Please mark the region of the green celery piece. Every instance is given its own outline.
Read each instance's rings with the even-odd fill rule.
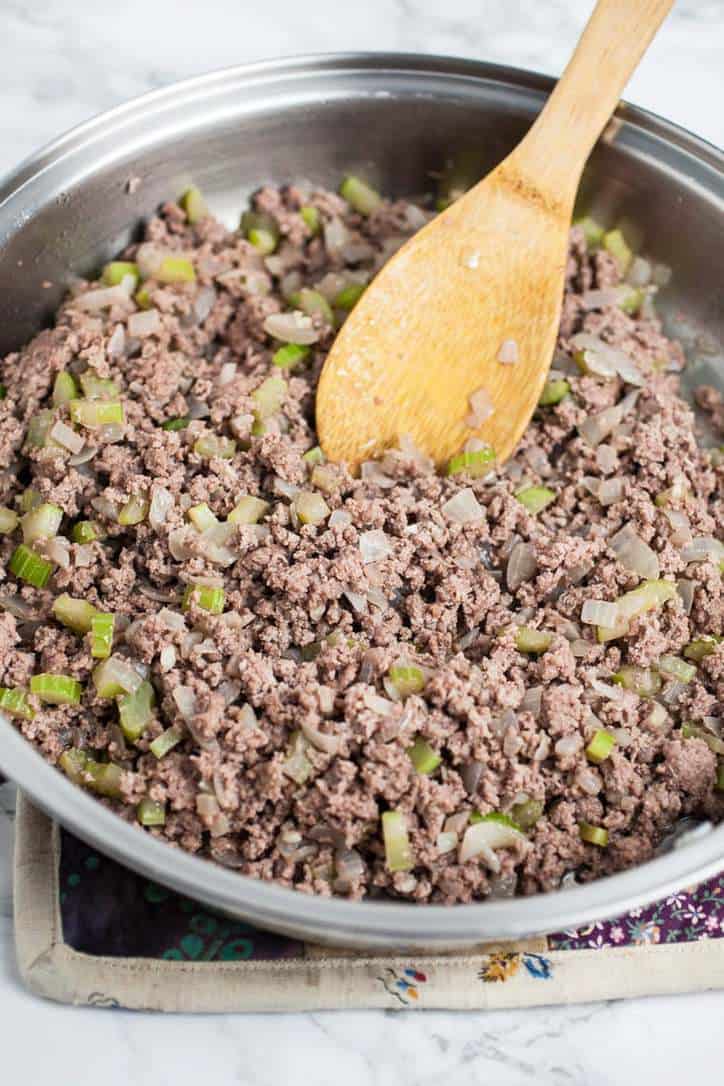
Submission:
[[[207,503],[203,502],[193,506],[187,510],[187,516],[200,533],[220,523],[217,518],[210,508]]]
[[[412,746],[407,749],[407,753],[417,773],[424,775],[428,775],[432,773],[437,769],[441,762],[441,757],[421,736],[417,736]]]
[[[12,716],[30,720],[36,715],[27,699],[27,691],[20,689],[16,689],[4,687],[0,687],[0,713],[4,712]]]
[[[321,224],[320,214],[317,208],[311,205],[307,205],[300,208],[300,214],[312,237],[316,236],[320,232]]]
[[[187,428],[190,421],[190,417],[187,416],[183,417],[178,417],[167,420],[162,424],[161,428],[166,431],[179,431]]]
[[[522,830],[521,826],[513,817],[501,812],[491,812],[484,815],[477,811],[473,811],[470,816],[469,821],[471,825],[477,824],[483,822],[492,822],[510,827],[520,833]]]
[[[149,508],[149,503],[147,499],[136,495],[132,495],[119,512],[118,519],[118,523],[123,526],[134,526],[145,521]]]
[[[4,384],[0,383],[0,401],[4,400],[7,396],[7,388]]]
[[[334,325],[334,314],[327,300],[318,292],[309,288],[303,288],[290,296],[289,300],[292,305],[310,317],[318,315],[330,325]]]
[[[624,237],[620,229],[616,228],[603,234],[603,248],[614,258],[622,276],[626,273],[633,257],[632,251],[626,242]]]
[[[418,694],[424,689],[426,682],[423,670],[415,665],[392,665],[389,670],[388,675],[399,696],[404,699],[413,694]]]
[[[102,273],[102,279],[105,284],[109,286],[113,286],[120,285],[123,279],[128,276],[132,276],[134,280],[134,287],[140,280],[140,274],[138,266],[135,262],[127,261],[111,261],[104,266]]]
[[[191,584],[186,587],[183,598],[182,607],[185,612],[190,608],[193,599],[199,608],[216,615],[223,613],[225,598],[224,588],[207,586],[196,584]]]
[[[252,393],[252,398],[255,402],[257,418],[263,420],[273,415],[279,411],[286,395],[287,384],[281,374],[274,374],[263,381]]]
[[[134,296],[134,300],[140,309],[145,310],[151,308],[152,304],[151,294],[147,287],[143,286],[138,290]]]
[[[492,465],[496,460],[495,451],[490,447],[480,449],[465,451],[455,455],[449,460],[446,471],[447,476],[465,473],[474,478],[489,474]]]
[[[114,633],[115,617],[113,613],[98,612],[91,618],[91,656],[96,659],[106,659],[111,655]]]
[[[547,380],[543,388],[539,401],[539,406],[552,406],[557,404],[563,400],[570,392],[570,384],[566,379],[561,378]]]
[[[20,500],[20,509],[22,513],[27,513],[38,507],[42,503],[42,498],[38,491],[28,487],[22,494]]]
[[[306,525],[319,525],[330,515],[331,510],[322,496],[310,491],[300,491],[294,499],[293,505],[301,524]]]
[[[77,398],[79,394],[76,382],[72,374],[64,370],[57,373],[54,383],[52,395],[52,402],[54,406],[61,406]]]
[[[585,216],[574,221],[574,225],[579,226],[583,231],[586,242],[589,249],[595,248],[600,246],[603,240],[605,232],[604,228],[590,216]]]
[[[270,503],[251,495],[245,495],[239,501],[227,517],[227,522],[233,524],[256,524],[271,508]]]
[[[92,521],[81,521],[74,525],[71,535],[73,542],[80,544],[86,544],[95,541],[98,537],[98,528]]]
[[[353,309],[366,289],[365,285],[358,283],[351,283],[342,289],[334,298],[332,303],[334,308],[343,310],[348,312]]]
[[[97,614],[96,608],[86,600],[74,598],[64,592],[54,600],[52,609],[54,617],[62,624],[81,635],[90,631],[93,619]]]
[[[553,637],[551,633],[524,626],[517,628],[515,636],[515,643],[517,650],[524,653],[539,654],[544,652],[550,647]]]
[[[284,345],[277,349],[272,357],[272,363],[279,368],[290,370],[295,368],[305,360],[310,353],[310,347],[291,343]]]
[[[183,731],[175,726],[171,726],[154,739],[149,746],[149,750],[157,759],[161,759],[183,740],[184,736]]]
[[[205,200],[199,188],[195,186],[191,186],[182,196],[180,200],[180,205],[185,212],[188,221],[192,226],[209,216],[209,210]]]
[[[41,558],[24,544],[20,544],[13,553],[8,566],[10,572],[20,579],[38,588],[44,588],[54,568],[51,563]]]
[[[382,814],[381,818],[385,851],[385,856],[387,869],[393,873],[411,870],[414,866],[415,862],[407,830],[405,817],[403,813],[393,810],[389,810]]]
[[[132,742],[137,741],[153,718],[153,711],[155,704],[155,692],[151,683],[145,680],[134,693],[119,696],[117,701],[119,710],[120,725],[125,738]]]
[[[556,500],[556,492],[547,487],[543,486],[530,485],[522,488],[515,492],[515,498],[533,515],[535,515],[543,510],[549,505]]]
[[[683,683],[688,683],[697,675],[697,669],[695,665],[675,656],[666,654],[660,658],[657,665],[660,673]]]
[[[322,465],[326,463],[326,458],[320,446],[315,446],[305,452],[303,455],[302,459],[308,464],[313,467],[318,465]]]
[[[169,284],[188,282],[195,282],[196,274],[193,264],[187,257],[165,256],[162,261],[154,276],[159,282]]]
[[[100,378],[91,368],[80,375],[80,382],[81,388],[86,399],[91,400],[110,401],[118,399],[119,393],[118,387],[113,380],[106,378]]]
[[[382,202],[382,198],[378,192],[360,178],[350,175],[345,178],[340,187],[340,193],[353,209],[364,216],[368,216],[378,209]]]
[[[544,803],[540,800],[531,799],[515,805],[511,808],[511,815],[514,823],[521,831],[526,832],[533,828],[542,815],[544,808]]]
[[[165,824],[166,816],[165,805],[146,796],[140,802],[137,807],[137,817],[140,824],[147,827],[161,826]]]
[[[272,216],[262,212],[246,211],[241,218],[241,230],[249,242],[263,255],[270,255],[276,249],[279,238],[279,228],[277,222]]]
[[[698,662],[715,651],[718,644],[722,643],[723,638],[713,635],[705,635],[687,644],[683,651],[683,655],[688,659]]]
[[[72,421],[89,429],[96,429],[106,425],[115,424],[123,424],[125,420],[123,404],[117,401],[107,401],[81,399],[70,402],[70,412]]]
[[[616,743],[615,735],[603,729],[599,729],[594,734],[586,748],[585,752],[588,760],[595,764],[599,764],[606,760],[610,755]]]
[[[68,675],[43,673],[31,677],[30,684],[30,691],[37,696],[40,700],[49,704],[60,705],[66,705],[79,704],[82,692],[82,684]]]
[[[56,505],[49,503],[42,503],[33,510],[23,515],[21,523],[24,543],[31,544],[37,540],[51,538],[57,535],[63,516],[63,510]]]
[[[226,459],[233,459],[236,451],[236,440],[217,435],[213,433],[207,433],[200,436],[196,441],[194,445],[194,452],[198,455],[205,459],[211,459],[215,458]]]
[[[608,844],[608,831],[603,828],[582,821],[579,825],[579,831],[581,839],[585,842],[601,847],[606,847]]]
[[[634,692],[641,697],[654,697],[660,690],[662,685],[661,678],[656,670],[629,665],[623,665],[612,677],[612,682]]]

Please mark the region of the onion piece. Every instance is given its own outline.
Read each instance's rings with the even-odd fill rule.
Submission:
[[[517,341],[513,339],[507,339],[502,342],[497,355],[497,361],[503,364],[516,364],[519,360],[519,353]]]
[[[333,755],[337,754],[341,747],[341,741],[340,737],[322,732],[313,725],[307,722],[300,722],[300,729],[304,736],[312,746],[321,751],[328,754]]]
[[[506,570],[506,582],[509,590],[513,592],[524,583],[528,582],[535,576],[537,565],[535,550],[529,543],[519,542],[514,545],[510,553]]]
[[[648,579],[658,579],[660,574],[660,565],[658,555],[638,536],[630,522],[609,539],[608,545],[624,568],[640,577]],[[615,625],[602,621],[600,625]]]
[[[591,445],[595,447],[616,430],[625,417],[635,406],[639,395],[638,391],[633,391],[625,396],[619,403],[585,419],[578,427],[580,433]]]
[[[174,502],[173,497],[170,491],[164,487],[153,484],[151,492],[151,498],[149,506],[148,520],[151,527],[157,530],[165,524],[169,513],[173,507]]]
[[[160,313],[157,309],[154,308],[131,314],[128,319],[127,325],[129,334],[135,338],[141,339],[151,335],[156,334],[161,331],[162,326]]]
[[[718,564],[724,560],[724,544],[714,537],[694,537],[694,539],[680,550],[681,559],[685,562],[711,561]]]
[[[314,325],[311,317],[296,310],[290,313],[282,313],[272,314],[265,319],[263,326],[266,333],[272,337],[286,343],[293,343],[299,345],[310,345],[316,343],[320,337],[321,333]]]
[[[593,599],[584,601],[581,611],[581,620],[583,623],[610,628],[616,627],[619,621],[619,613],[617,604],[605,601]]]
[[[394,553],[388,537],[384,531],[380,529],[374,529],[360,534],[359,541],[359,547],[363,564],[366,564],[379,561]]]
[[[477,499],[472,489],[468,487],[462,489],[444,503],[441,508],[442,513],[451,521],[463,525],[478,522],[484,518],[484,511]]]
[[[469,402],[471,410],[465,421],[466,426],[475,429],[479,427],[490,417],[494,414],[495,407],[491,398],[486,389],[481,387],[472,393],[469,398]]]
[[[73,454],[78,455],[84,447],[85,442],[83,437],[61,420],[59,420],[54,423],[49,432],[48,436]]]
[[[459,862],[462,864],[480,855],[489,868],[497,874],[501,869],[501,864],[495,853],[496,848],[518,848],[527,850],[529,843],[524,834],[505,823],[492,820],[484,820],[466,828],[459,852]]]

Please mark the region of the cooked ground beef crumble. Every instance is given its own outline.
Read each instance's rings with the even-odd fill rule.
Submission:
[[[245,235],[169,203],[121,258],[141,268],[113,266],[102,283],[77,283],[50,329],[1,363],[0,440],[0,681],[3,707],[35,747],[124,818],[169,841],[250,875],[318,894],[380,895],[450,903],[558,888],[565,877],[586,881],[647,860],[682,815],[722,818],[720,711],[724,688],[724,610],[720,549],[723,467],[696,444],[693,412],[678,395],[682,349],[663,335],[649,290],[622,286],[614,246],[588,248],[583,228],[573,227],[558,356],[541,406],[510,463],[481,470],[473,443],[466,470],[440,476],[407,440],[356,479],[315,451],[313,394],[336,321],[386,257],[430,215],[412,203],[384,201],[365,216],[336,194],[290,188],[260,190]],[[110,670],[105,657],[97,613],[115,615]],[[721,397],[700,388],[699,403],[721,424]],[[63,513],[47,538],[41,525],[49,504]],[[627,615],[594,606],[628,599]],[[282,338],[309,348],[278,354]]]

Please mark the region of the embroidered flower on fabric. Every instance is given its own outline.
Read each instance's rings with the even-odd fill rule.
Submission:
[[[383,976],[376,978],[382,984],[389,994],[396,998],[402,1004],[406,1006],[419,1000],[420,994],[419,986],[427,982],[427,975],[413,967],[407,967],[399,972],[388,966]]]
[[[642,922],[640,923],[632,924],[629,930],[630,940],[636,945],[660,943],[660,929],[658,925],[650,922]]]
[[[622,927],[620,925],[616,925],[611,928],[610,935],[611,939],[614,944],[618,944],[624,941],[625,937],[625,934]]]

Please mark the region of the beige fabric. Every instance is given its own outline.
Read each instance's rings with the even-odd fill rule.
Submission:
[[[479,947],[468,953],[400,958],[308,947],[300,959],[269,962],[187,962],[96,957],[77,952],[63,943],[58,904],[57,867],[59,834],[53,824],[21,795],[17,813],[15,904],[16,945],[20,972],[27,986],[38,995],[68,1003],[149,1010],[194,1012],[279,1011],[366,1008],[399,1009],[484,1009],[585,1002],[594,1000],[697,991],[724,986],[724,938],[693,943],[589,950],[549,951],[542,939],[501,947]],[[425,977],[401,996],[396,982],[410,968]],[[526,966],[526,960],[540,972],[540,958],[542,954],[549,977],[535,976]]]

